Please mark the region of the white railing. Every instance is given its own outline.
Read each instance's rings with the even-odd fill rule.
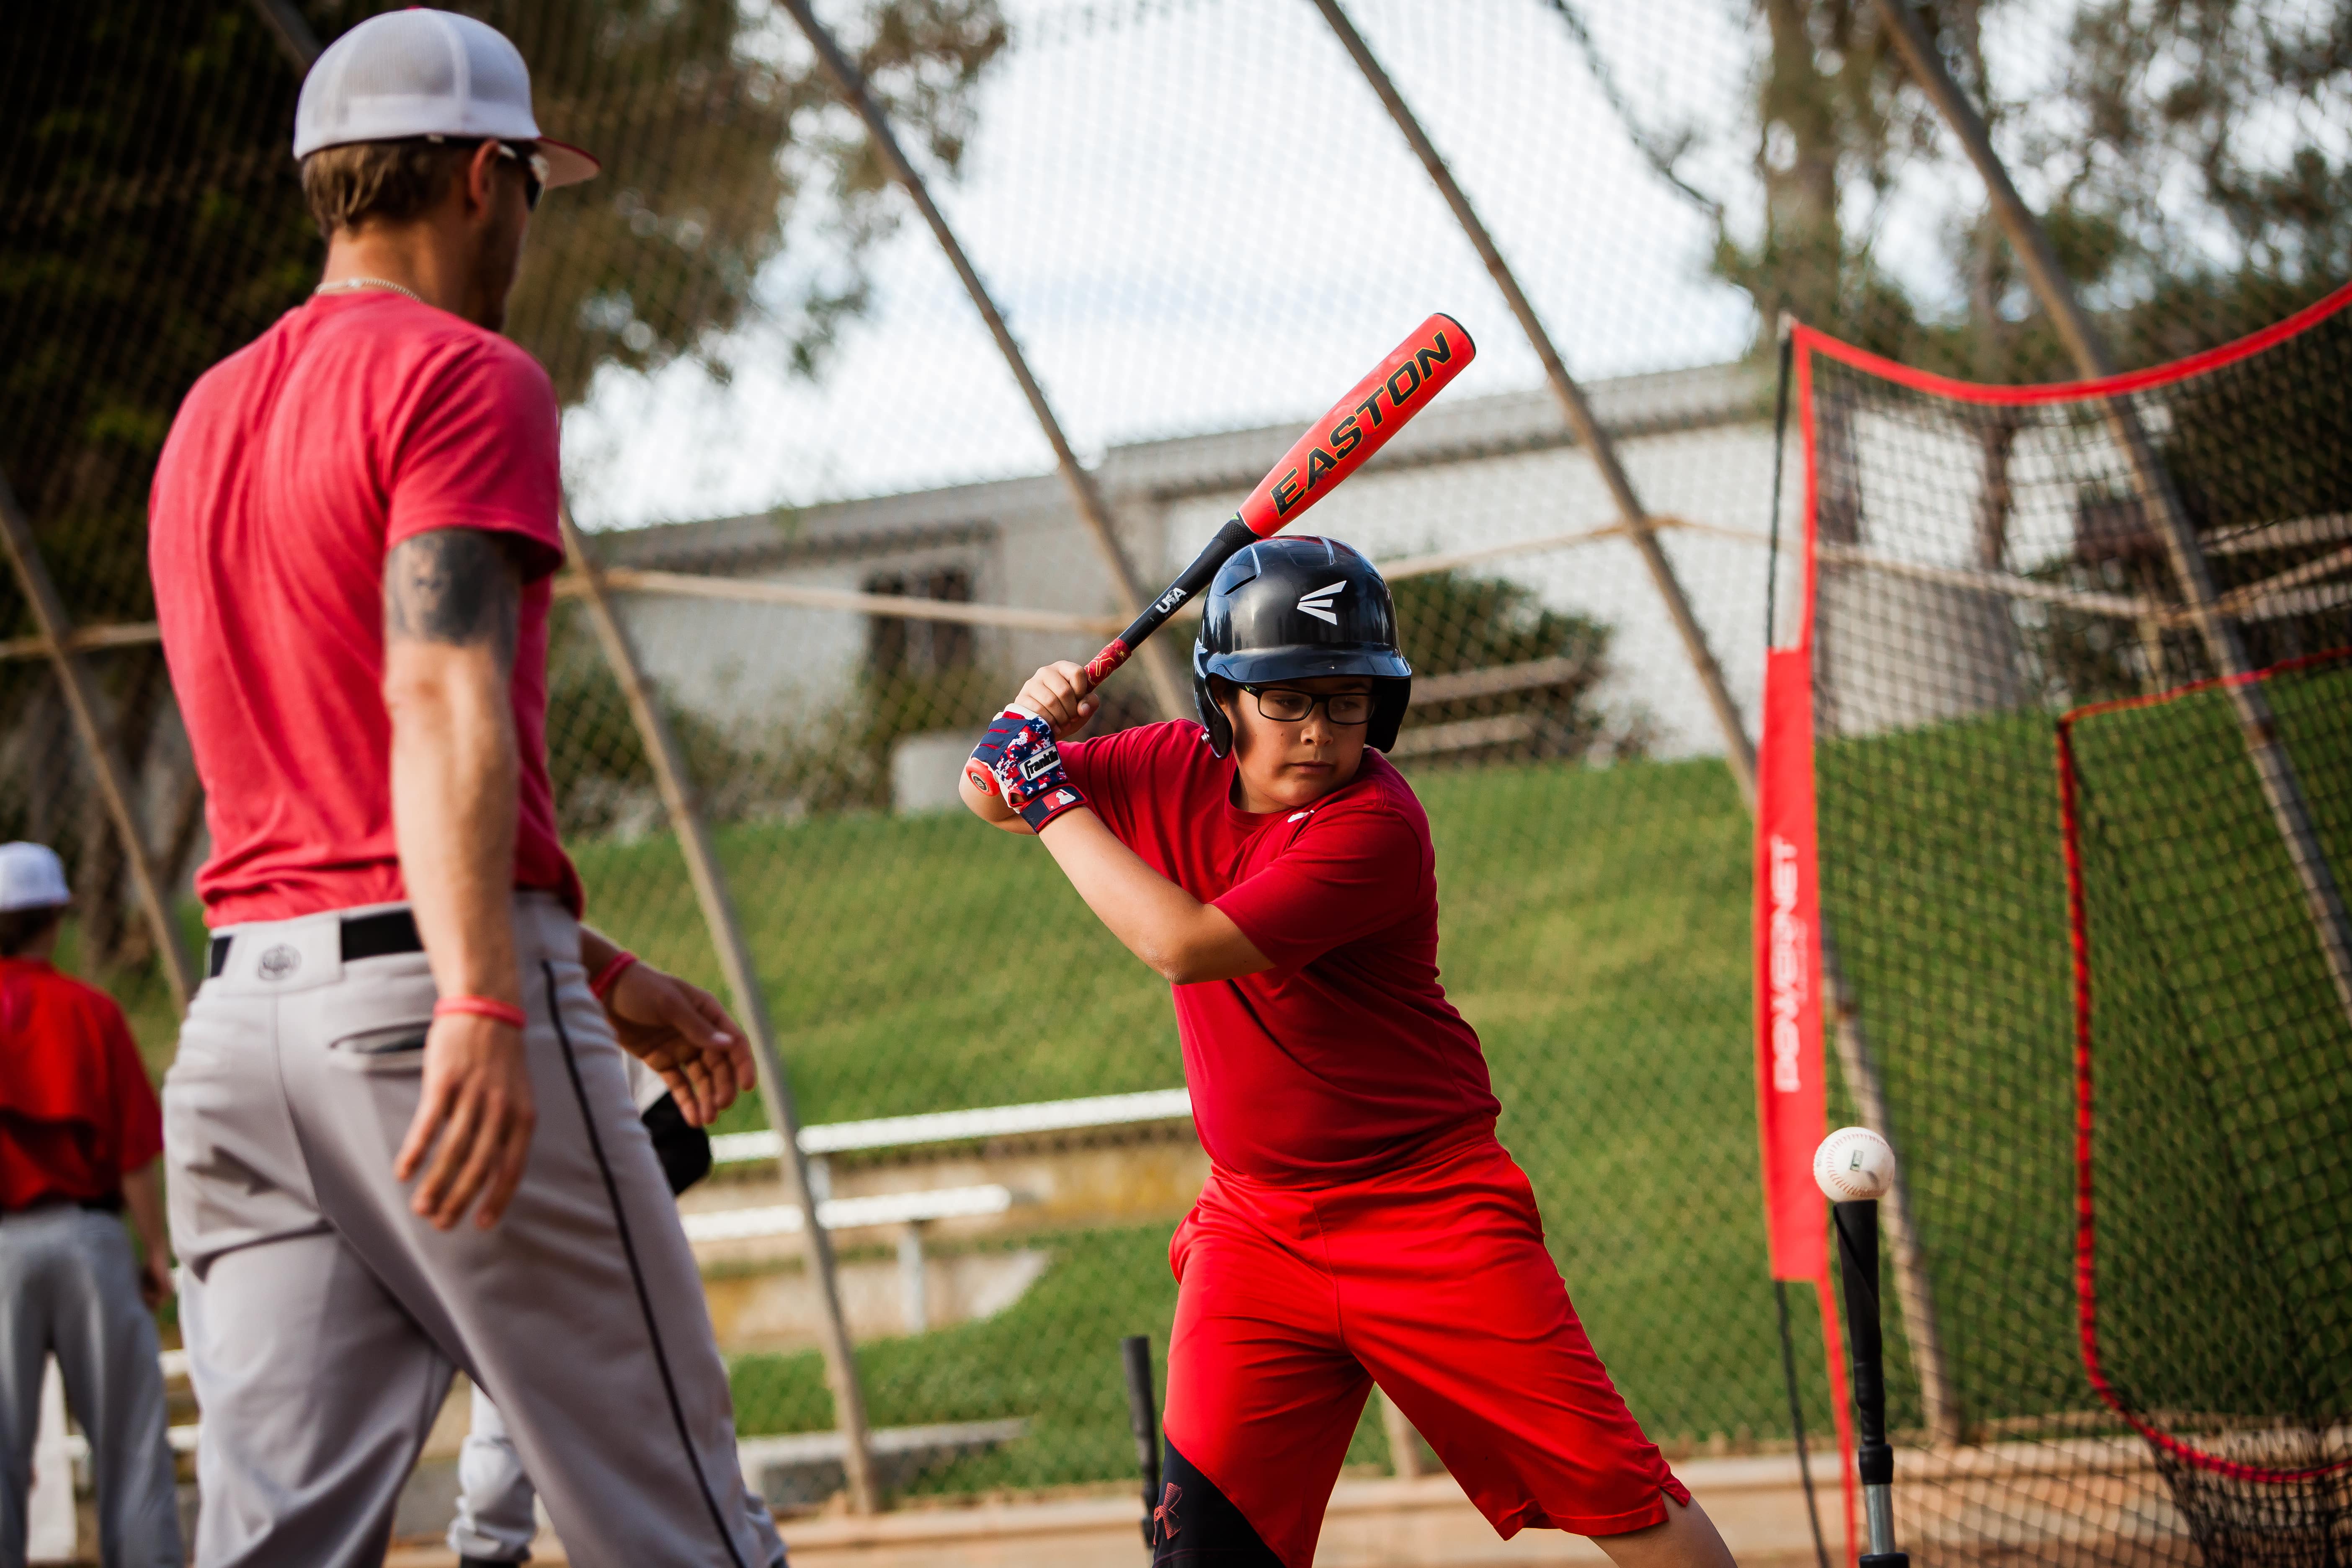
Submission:
[[[1016,1200],[1010,1188],[989,1184],[824,1200],[818,1205],[818,1222],[830,1231],[866,1226],[916,1225],[941,1219],[990,1215],[1008,1211]],[[752,1238],[800,1232],[804,1222],[797,1205],[698,1211],[680,1216],[688,1241],[705,1242]]]
[[[803,1154],[814,1156],[847,1152],[1014,1136],[1185,1119],[1192,1113],[1188,1089],[1178,1089],[823,1124],[803,1129],[798,1139]],[[779,1158],[782,1141],[772,1131],[718,1135],[712,1139],[713,1162],[726,1164]]]

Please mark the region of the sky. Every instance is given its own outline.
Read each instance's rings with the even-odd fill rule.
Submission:
[[[1455,396],[1537,385],[1539,367],[1478,260],[1366,83],[1307,0],[1117,0],[1094,5],[1007,0],[1015,41],[982,87],[977,132],[961,178],[934,192],[1007,317],[1083,458],[1118,442],[1310,416],[1433,309],[1462,319],[1482,349]],[[820,386],[786,374],[772,330],[752,325],[730,347],[739,372],[723,386],[688,362],[649,374],[607,370],[566,420],[567,477],[583,521],[604,527],[719,515],[1050,468],[1050,450],[929,233],[910,217],[878,255],[877,309],[854,326]],[[1559,17],[1538,0],[1355,0],[1350,12],[1469,192],[1576,374],[1588,377],[1718,362],[1742,353],[1756,328],[1746,297],[1705,275],[1710,220],[1648,169],[1627,139]],[[1617,79],[1660,123],[1721,121],[1740,102],[1747,54],[1735,9],[1717,0],[1595,0],[1591,20]]]
[[[1537,386],[1538,363],[1468,244],[1376,99],[1308,0],[1003,0],[1014,37],[981,88],[976,133],[959,177],[934,181],[933,193],[1000,305],[1082,459],[1124,441],[1309,418],[1433,309],[1454,314],[1481,347],[1454,397]],[[791,377],[776,328],[755,321],[724,345],[738,373],[724,385],[689,361],[648,374],[607,368],[565,422],[567,479],[581,519],[593,528],[685,520],[1050,470],[1050,449],[943,256],[911,210],[875,258],[875,309],[852,325],[818,385]],[[1577,375],[1586,379],[1730,361],[1751,347],[1759,325],[1748,298],[1707,273],[1713,219],[1645,163],[1553,0],[1348,0],[1349,12],[1445,157]],[[1688,138],[1685,176],[1727,202],[1735,233],[1757,227],[1750,75],[1760,45],[1749,0],[1573,0],[1621,100],[1655,139]],[[1904,162],[1890,193],[1849,189],[1847,227],[1932,315],[1961,307],[1951,237],[1982,210],[1982,188],[1946,139]],[[2065,30],[2081,0],[2010,0],[1989,12],[1986,44],[1999,99],[1995,133],[2030,204],[2048,194],[2028,147],[2066,148]],[[779,300],[812,252],[796,233],[763,282]],[[2277,0],[2263,16],[2307,26],[2327,0]],[[804,51],[787,28],[758,47]],[[2312,107],[2282,101],[2280,128]],[[743,0],[779,29],[777,9]]]

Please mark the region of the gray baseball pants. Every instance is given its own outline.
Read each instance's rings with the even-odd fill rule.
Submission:
[[[99,1512],[100,1560],[106,1568],[180,1568],[183,1557],[156,1327],[140,1296],[138,1265],[118,1216],[58,1204],[0,1216],[0,1568],[22,1568],[27,1558],[26,1501],[45,1360],[56,1354],[68,1404],[89,1440]]]
[[[730,1400],[693,1259],[625,1075],[623,1057],[578,963],[578,926],[551,897],[525,894],[515,901],[515,928],[530,1023],[524,1037],[538,1119],[528,1172],[499,1226],[438,1231],[414,1215],[391,1164],[420,1099],[423,1040],[436,993],[422,953],[342,960],[339,912],[235,928],[225,968],[194,998],[163,1094],[173,1240],[184,1266],[182,1318],[201,1415],[199,1568],[380,1563],[395,1503],[457,1366],[493,1395],[575,1564],[769,1568],[784,1554],[771,1522],[743,1510]]]
[[[450,1550],[462,1557],[489,1562],[520,1563],[528,1561],[537,1530],[536,1492],[499,1411],[478,1385],[472,1390],[469,1427],[458,1461],[460,1493],[446,1540]],[[773,1520],[763,1500],[745,1483],[740,1486],[744,1506],[759,1522]]]

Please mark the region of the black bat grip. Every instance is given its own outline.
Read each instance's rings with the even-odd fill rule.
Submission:
[[[1851,1375],[1856,1414],[1860,1474],[1864,1484],[1887,1484],[1892,1480],[1892,1450],[1885,1438],[1885,1405],[1879,1271],[1878,1208],[1875,1200],[1836,1202],[1833,1211],[1852,1365]]]
[[[1095,666],[1089,666],[1090,684],[1097,684],[1188,601],[1206,589],[1226,560],[1258,539],[1237,514],[1228,520],[1208,543],[1160,596],[1146,606],[1094,663],[1102,667],[1099,675],[1095,674]]]
[[[1892,1500],[1893,1453],[1886,1436],[1881,1300],[1879,1283],[1878,1206],[1874,1200],[1839,1202],[1832,1205],[1852,1366],[1851,1371],[1857,1429],[1856,1466],[1864,1494],[1869,1548],[1860,1558],[1860,1568],[1908,1568],[1908,1555],[1895,1550]]]
[[[1150,1338],[1141,1334],[1122,1338],[1121,1346],[1132,1430],[1142,1482],[1142,1534],[1148,1550],[1156,1544],[1154,1514],[1161,1489],[1160,1458]]]

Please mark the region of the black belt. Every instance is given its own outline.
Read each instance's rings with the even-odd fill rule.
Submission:
[[[411,911],[402,909],[345,919],[341,927],[341,958],[344,962],[425,951]],[[224,933],[211,938],[207,977],[217,977],[226,971],[234,937]]]
[[[125,1202],[121,1192],[117,1190],[94,1197],[73,1197],[62,1194],[46,1194],[28,1205],[14,1209],[0,1209],[0,1214],[23,1214],[53,1207],[74,1206],[87,1211],[114,1214],[122,1212]]]

